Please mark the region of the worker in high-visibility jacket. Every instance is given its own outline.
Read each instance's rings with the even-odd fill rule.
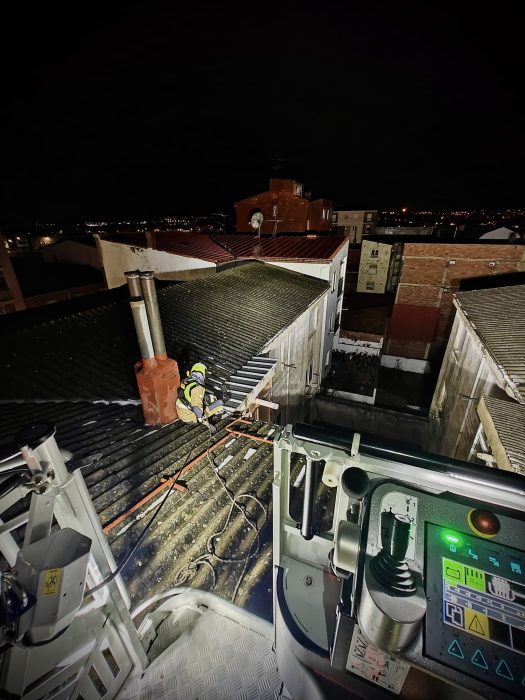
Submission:
[[[216,432],[215,426],[207,421],[209,417],[222,413],[224,406],[223,402],[219,400],[210,392],[205,388],[205,381],[207,369],[205,365],[201,363],[195,363],[188,374],[181,384],[178,393],[178,398],[176,404],[178,416],[182,421],[187,422],[201,423],[205,424],[212,433]]]

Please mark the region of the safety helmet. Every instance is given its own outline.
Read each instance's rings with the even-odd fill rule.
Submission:
[[[191,373],[197,372],[201,373],[204,378],[206,376],[207,368],[203,363],[195,363],[192,367],[191,369]]]

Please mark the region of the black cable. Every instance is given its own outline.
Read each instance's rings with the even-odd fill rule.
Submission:
[[[171,478],[172,482],[166,495],[140,534],[137,540],[125,555],[115,570],[110,576],[92,588],[86,591],[84,595],[84,599],[92,595],[115,579],[121,572],[142,541],[162,508],[166,502],[176,483],[179,477],[189,461],[194,448],[192,447],[187,456],[183,466],[179,468],[177,475]]]
[[[21,474],[28,471],[25,469],[14,469],[4,473],[10,475],[8,476],[15,475],[19,478],[9,487],[4,491],[0,492],[0,499],[8,495],[14,490],[22,483],[24,483],[21,478]],[[8,482],[8,479],[4,480]]]

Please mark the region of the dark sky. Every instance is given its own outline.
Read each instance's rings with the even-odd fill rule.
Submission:
[[[72,219],[232,211],[234,201],[267,188],[274,153],[285,159],[282,173],[304,182],[314,195],[332,198],[338,206],[435,208],[523,206],[523,115],[517,102],[523,90],[523,42],[519,3],[494,2],[487,11],[479,3],[373,2],[242,2],[128,3],[119,8],[88,3],[43,3],[34,11],[24,3],[14,3],[9,15],[2,11],[0,37],[2,57],[0,222]]]

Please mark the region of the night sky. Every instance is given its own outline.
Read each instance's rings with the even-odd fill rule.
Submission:
[[[233,211],[233,201],[266,189],[275,153],[284,159],[279,175],[297,178],[316,196],[332,198],[338,207],[502,208],[523,206],[523,113],[517,104],[523,89],[523,32],[518,3],[498,2],[485,11],[479,3],[371,2],[303,2],[251,3],[130,3],[118,9],[111,3],[43,3],[34,11],[23,3],[10,3],[9,15],[4,8],[0,25],[2,61],[0,222],[56,221]]]

